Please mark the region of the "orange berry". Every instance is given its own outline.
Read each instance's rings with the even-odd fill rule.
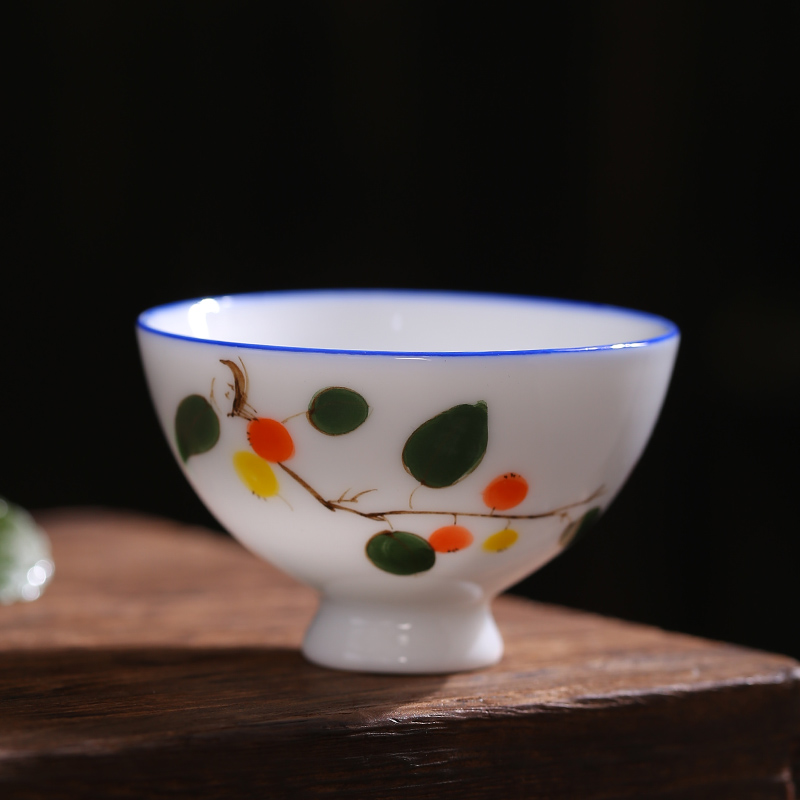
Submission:
[[[276,420],[267,418],[256,418],[249,423],[247,433],[250,444],[255,453],[270,462],[282,462],[291,458],[294,454],[294,443],[290,434],[283,424]]]
[[[521,475],[511,472],[495,477],[486,487],[483,492],[483,499],[486,506],[494,510],[503,511],[515,507],[524,500],[528,492],[528,483]]]
[[[467,548],[473,541],[473,534],[465,527],[458,525],[449,525],[440,528],[433,532],[429,538],[429,543],[434,551],[443,553],[448,552],[454,552]]]

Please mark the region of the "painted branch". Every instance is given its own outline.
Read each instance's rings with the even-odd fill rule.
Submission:
[[[310,493],[315,499],[329,510],[334,511],[340,510],[376,521],[386,521],[387,517],[402,515],[417,515],[456,516],[510,520],[529,520],[545,518],[555,516],[573,508],[590,502],[604,492],[604,486],[600,487],[585,499],[544,512],[532,514],[500,514],[493,512],[459,512],[432,510],[403,509],[375,512],[367,512],[343,505],[339,502],[333,502],[325,499],[307,482],[283,463],[279,461],[278,466]],[[357,497],[367,492],[360,492]]]

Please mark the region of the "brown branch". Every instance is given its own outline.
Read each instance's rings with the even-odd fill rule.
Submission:
[[[248,384],[247,373],[243,371],[244,365],[242,362],[242,369],[233,361],[226,359],[220,359],[221,363],[229,367],[233,375],[234,383],[232,386],[234,393],[231,410],[228,414],[229,417],[237,416],[251,420],[255,417],[255,411],[247,401]]]
[[[504,520],[528,520],[552,517],[578,506],[583,505],[590,502],[604,492],[605,487],[601,486],[587,498],[549,511],[535,514],[499,514],[491,512],[463,512],[441,511],[429,511],[409,509],[403,509],[379,512],[361,512],[355,509],[340,507],[344,510],[369,518],[382,520],[386,517],[398,515],[432,515],[503,519]],[[336,504],[331,504],[336,508],[341,508]]]
[[[376,491],[376,489],[371,489],[363,490],[359,492],[348,498],[347,494],[352,490],[348,488],[338,499],[335,503],[357,503],[360,497],[368,493]]]
[[[333,511],[342,510],[372,520],[386,522],[387,517],[398,515],[425,515],[458,516],[481,518],[490,518],[508,520],[528,520],[545,518],[555,516],[573,508],[590,502],[604,492],[603,485],[585,499],[545,512],[534,514],[499,514],[492,512],[468,512],[432,511],[405,509],[377,512],[367,512],[343,505],[342,497],[336,502],[326,500],[312,487],[296,473],[279,461],[278,466],[310,493],[315,499],[329,510]],[[361,492],[357,497],[366,492]]]
[[[345,510],[350,510],[345,507],[341,507],[336,504],[326,500],[302,478],[289,468],[282,462],[277,462],[278,466],[310,493],[317,501],[330,510],[334,511],[338,508],[342,508]]]

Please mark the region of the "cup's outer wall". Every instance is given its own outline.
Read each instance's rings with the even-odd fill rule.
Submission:
[[[269,350],[171,338],[138,328],[140,349],[151,397],[168,443],[191,485],[219,522],[249,549],[304,582],[332,595],[369,596],[378,590],[383,597],[460,596],[478,589],[485,599],[524,578],[561,550],[558,540],[566,525],[593,506],[607,507],[642,454],[664,400],[678,346],[678,336],[643,346],[564,353],[405,357]],[[425,421],[458,404],[476,404],[482,400],[488,407],[488,446],[476,469],[453,486],[437,489],[421,486],[405,468],[401,456],[407,437]],[[280,486],[277,496],[261,499],[244,486],[232,465],[235,452],[249,450],[246,419],[231,415],[235,388],[232,369],[225,362],[236,363],[247,377],[247,402],[257,415],[283,420],[296,445],[292,460],[271,466]],[[403,530],[427,539],[436,528],[456,521],[472,530],[476,544],[459,552],[438,554],[433,568],[412,576],[391,574],[378,569],[364,554],[367,541],[383,530]],[[305,413],[315,392],[334,385],[358,391],[369,402],[369,418],[347,435],[327,436],[311,425]],[[176,444],[174,419],[180,401],[191,393],[206,397],[220,420],[220,439],[210,451],[181,459]],[[482,501],[482,490],[496,476],[511,472],[523,476],[530,486],[526,499],[505,515],[492,514]],[[480,544],[506,526],[520,534],[514,546],[503,552],[487,552]],[[368,513],[405,512],[377,520],[344,509]],[[342,501],[334,511],[320,501]],[[509,519],[508,515],[545,517],[534,519]],[[580,504],[597,492],[597,499]],[[547,514],[566,506],[564,513]]]

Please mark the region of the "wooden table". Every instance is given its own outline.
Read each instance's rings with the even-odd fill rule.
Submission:
[[[0,798],[271,798],[275,797],[532,798],[793,798],[792,744],[800,730],[800,671],[792,659],[508,597],[499,598],[494,609],[508,649],[500,666],[468,674],[404,677],[336,672],[306,664],[297,647],[316,606],[315,595],[219,535],[160,519],[98,510],[70,510],[37,515],[53,541],[57,575],[40,601],[0,608]]]

